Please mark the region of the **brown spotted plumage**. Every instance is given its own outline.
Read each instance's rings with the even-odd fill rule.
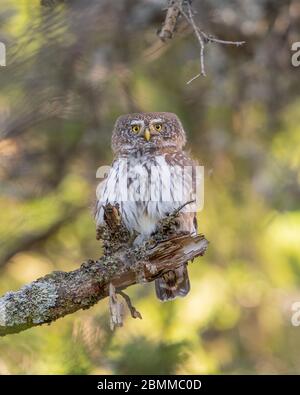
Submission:
[[[167,215],[194,198],[195,186],[195,168],[196,164],[183,150],[186,140],[185,133],[181,123],[176,115],[171,113],[137,113],[120,116],[116,122],[112,137],[112,146],[115,156],[114,162],[106,178],[97,190],[96,222],[98,226],[102,225],[104,220],[103,205],[109,203],[114,204],[118,203],[125,226],[134,234],[136,234],[135,244],[139,245],[149,238],[156,230],[158,222]],[[171,300],[179,296],[184,296],[190,291],[190,286],[186,263],[181,267],[163,274],[156,282],[156,293],[158,298],[163,301]],[[187,205],[180,213],[178,220],[178,229],[196,234],[197,228],[195,211],[191,205]]]

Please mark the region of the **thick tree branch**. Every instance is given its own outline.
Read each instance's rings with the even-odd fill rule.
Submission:
[[[0,336],[15,333],[40,325],[51,322],[81,309],[86,309],[92,306],[100,300],[110,295],[110,289],[114,289],[116,293],[120,293],[123,289],[138,283],[150,282],[159,277],[162,273],[175,268],[186,262],[204,254],[208,244],[207,240],[201,235],[192,235],[188,233],[174,233],[172,225],[178,215],[178,211],[163,220],[161,226],[163,233],[158,233],[159,237],[151,239],[141,247],[135,247],[129,243],[124,243],[126,232],[119,217],[118,211],[111,206],[107,208],[106,215],[107,226],[106,237],[114,234],[113,243],[102,258],[96,261],[90,260],[82,264],[80,268],[71,272],[54,272],[39,279],[15,292],[9,292],[0,299]],[[116,231],[120,236],[119,245],[116,239]],[[131,308],[131,314],[133,309],[127,298],[126,302]]]

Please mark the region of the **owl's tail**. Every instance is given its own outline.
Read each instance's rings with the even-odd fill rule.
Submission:
[[[167,301],[175,299],[177,297],[183,297],[189,293],[190,289],[190,285],[187,268],[187,263],[178,268],[165,273],[159,278],[155,280],[155,284],[156,294],[158,298],[162,301]]]

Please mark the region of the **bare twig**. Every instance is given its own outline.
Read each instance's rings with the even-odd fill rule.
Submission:
[[[206,33],[198,27],[195,21],[194,17],[194,13],[191,4],[191,0],[170,0],[168,3],[167,14],[164,22],[162,28],[158,34],[162,41],[166,42],[165,41],[172,38],[176,29],[179,18],[181,15],[185,18],[187,22],[191,27],[196,37],[200,47],[200,72],[188,81],[187,84],[189,84],[199,77],[202,76],[206,76],[204,57],[205,45],[210,42],[227,45],[232,45],[239,46],[243,45],[246,41],[229,41],[217,38],[211,35]]]
[[[124,299],[126,302],[132,317],[132,318],[136,319],[137,318],[142,319],[142,316],[140,312],[136,310],[136,309],[133,305],[130,298],[127,294],[122,291],[121,291],[119,292],[118,292]]]
[[[196,78],[197,78],[201,75],[206,76],[204,61],[204,41],[202,36],[197,26],[196,25],[194,20],[191,6],[189,2],[187,2],[188,14],[184,11],[182,5],[180,11],[187,21],[192,27],[197,38],[199,42],[200,48],[200,60],[201,72],[191,80],[187,83],[189,83]]]
[[[232,41],[219,39],[211,35],[207,34],[201,30],[199,29],[198,29],[201,33],[207,42],[212,42],[227,45],[231,45],[240,46],[246,43],[245,41]]]
[[[171,214],[171,215],[176,216],[179,214],[182,209],[188,205],[196,202],[195,198],[194,200],[191,200],[185,203],[180,206],[172,213]]]

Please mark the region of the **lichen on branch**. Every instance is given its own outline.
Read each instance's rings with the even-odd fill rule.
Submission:
[[[112,327],[122,325],[122,310],[115,294],[120,294],[126,302],[133,318],[141,318],[140,314],[133,306],[128,296],[121,291],[134,284],[153,281],[167,271],[178,267],[184,263],[204,254],[208,246],[208,242],[203,235],[192,235],[186,232],[177,233],[172,225],[179,214],[178,210],[161,221],[156,235],[141,246],[137,247],[133,245],[130,233],[124,226],[117,206],[106,205],[105,210],[106,226],[97,233],[104,238],[104,256],[95,261],[90,259],[85,262],[76,270],[69,272],[55,271],[29,284],[14,292],[10,291],[0,298],[0,336],[16,333],[40,325],[52,322],[76,311],[89,308],[100,300],[109,296],[110,309],[114,314]]]

